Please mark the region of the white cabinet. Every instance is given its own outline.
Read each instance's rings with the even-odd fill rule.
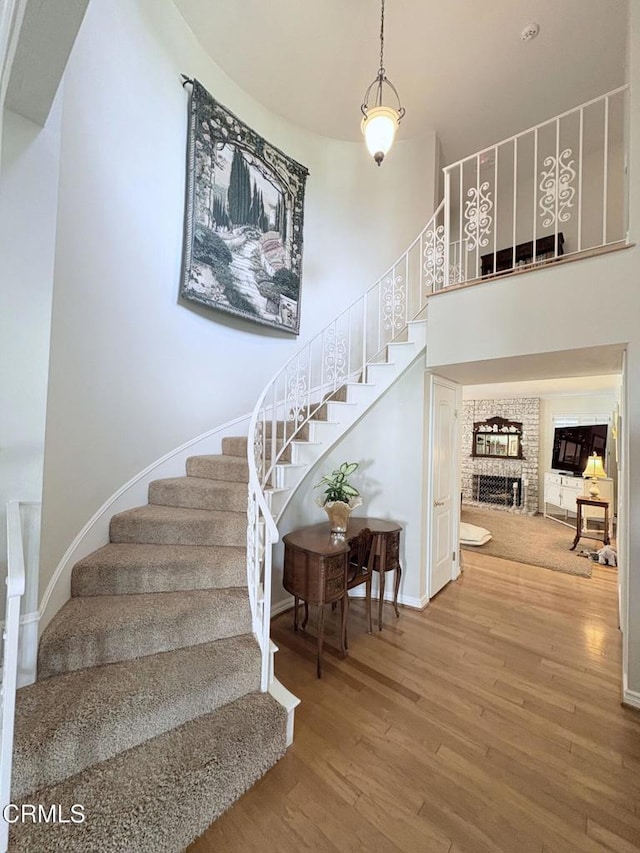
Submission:
[[[569,519],[568,514],[571,513],[575,516],[577,508],[576,501],[577,496],[589,496],[590,480],[547,471],[544,477],[544,516],[558,521],[562,521],[573,526],[575,519]],[[598,485],[600,492],[600,497],[609,501],[610,518],[614,515],[615,509],[613,497],[613,480],[608,478],[598,480]],[[597,507],[583,506],[583,518],[586,522],[589,518],[602,520],[604,511]],[[556,514],[548,512],[548,505],[564,512],[564,519],[560,518]]]

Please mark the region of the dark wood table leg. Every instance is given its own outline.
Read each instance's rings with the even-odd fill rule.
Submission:
[[[578,503],[577,507],[576,528],[576,534],[572,545],[570,548],[571,551],[575,550],[582,533],[582,509],[581,504]]]
[[[603,545],[610,545],[609,524],[609,514],[608,505],[606,505],[604,509],[604,525],[605,529],[604,532]]]
[[[384,565],[381,565],[380,572],[379,571],[380,579],[379,597],[378,618],[378,628],[381,632],[383,621],[383,606],[385,587],[385,574]]]
[[[318,635],[317,658],[317,677],[322,678],[321,660],[322,661],[323,636],[324,630],[324,605],[319,605],[318,626]]]
[[[399,618],[399,612],[397,604],[397,601],[400,584],[401,581],[402,571],[400,564],[398,563],[395,570],[395,577],[394,600],[394,606],[396,617]]]
[[[304,631],[306,628],[308,622],[309,614],[309,606],[307,601],[304,601],[304,616],[301,628]]]
[[[348,595],[346,592],[341,600],[341,648],[345,656],[348,652],[347,623],[348,616],[349,602]]]
[[[372,632],[372,618],[371,595],[371,585],[372,581],[371,572],[369,572],[368,578],[366,582],[366,601],[367,611],[368,629],[368,633],[371,634]]]
[[[294,595],[294,631],[298,631],[298,627],[299,605],[299,597]]]

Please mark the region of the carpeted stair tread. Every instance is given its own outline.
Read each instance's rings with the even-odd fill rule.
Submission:
[[[291,438],[294,427],[294,422],[291,420],[287,421],[278,421],[276,424],[276,437],[281,439],[286,435],[287,439]],[[308,422],[299,426],[296,430],[294,436],[295,440],[305,441],[309,441],[309,431]],[[273,433],[273,426],[271,421],[267,421],[264,425],[264,431],[268,440],[270,440]]]
[[[110,541],[117,543],[165,544],[176,545],[225,545],[246,546],[246,512],[239,512],[147,505],[122,512],[112,517],[110,525]]]
[[[111,543],[97,550],[75,564],[72,571],[71,590],[72,596],[85,596],[166,592],[195,589],[207,589],[247,586],[246,561],[246,548],[234,546],[196,546]]]
[[[178,853],[200,834],[285,753],[286,711],[268,694],[252,693],[211,713],[188,722],[120,755],[87,769],[72,778],[29,795],[29,803],[60,804],[67,813],[74,802],[84,805],[87,818],[85,824],[24,824],[11,827],[9,853],[140,853]]]
[[[241,589],[200,590],[134,595],[121,595],[72,598],[60,610],[45,629],[40,641],[38,660],[38,678],[44,678],[61,673],[143,656],[247,633],[253,629],[247,590]]]
[[[222,440],[222,451],[223,455],[233,456],[246,458],[248,440],[246,436],[242,437],[235,436],[233,437],[224,437]]]
[[[208,455],[191,457],[186,460],[186,471],[188,476],[207,478],[224,481],[248,483],[248,463],[246,458],[221,454],[219,455]]]
[[[239,438],[223,439],[223,453],[239,458],[242,457],[246,459],[247,453],[247,437]],[[291,443],[287,446],[278,458],[278,461],[291,462]],[[270,439],[266,439],[266,458],[270,461],[272,453],[272,444]],[[284,443],[282,439],[276,439],[276,455],[280,452]],[[300,441],[297,437],[293,441]]]
[[[17,695],[12,794],[16,798],[74,775],[89,766],[106,760],[145,741],[249,693],[260,690],[261,651],[253,636],[248,634],[118,663],[94,667],[42,680],[19,690]]]
[[[213,480],[209,478],[183,477],[164,479],[151,482],[149,486],[149,504],[179,507],[240,512],[246,513],[247,507],[247,487],[245,483]]]

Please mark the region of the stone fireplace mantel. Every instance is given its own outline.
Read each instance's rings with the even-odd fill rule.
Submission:
[[[514,398],[501,400],[473,400],[464,402],[462,418],[462,496],[465,503],[479,503],[489,508],[513,509],[513,482],[517,482],[517,511],[531,515],[538,511],[538,467],[540,420],[540,402],[538,398]],[[473,456],[474,423],[491,421],[497,418],[521,424],[521,458]],[[484,478],[485,489],[478,491],[479,477]]]

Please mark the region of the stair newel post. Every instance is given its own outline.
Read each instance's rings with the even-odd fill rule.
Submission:
[[[326,352],[325,348],[326,340],[325,335],[327,330],[326,331],[326,326],[322,331],[322,348],[320,351],[320,388],[321,392],[319,396],[324,397],[324,389],[326,380],[325,375],[326,363]]]
[[[383,309],[382,279],[377,282],[378,300],[378,309],[377,313],[378,317],[377,332],[377,345],[375,349],[376,354],[381,348],[381,329]]]
[[[312,341],[306,346],[307,356],[307,396],[306,419],[310,419],[311,415],[311,409],[312,401],[311,397],[312,379]]]
[[[426,274],[424,268],[424,237],[425,231],[420,233],[419,242],[419,262],[418,285],[418,290],[417,303],[421,308],[423,293],[426,297]]]
[[[443,281],[444,287],[448,286],[450,282],[450,223],[451,209],[450,205],[451,201],[451,174],[449,170],[445,170],[444,177],[445,178],[444,185],[444,260]],[[434,226],[434,242],[435,238],[436,229]],[[462,233],[460,233],[460,239],[462,239]],[[434,291],[436,284],[434,280]]]
[[[348,335],[347,348],[347,356],[346,375],[348,381],[351,377],[351,346],[352,324],[351,316],[352,314],[352,306],[349,306],[347,320],[347,331]]]
[[[338,317],[333,322],[333,390],[338,391],[338,373],[340,372],[338,366]]]
[[[409,277],[409,252],[407,252],[405,256],[405,301],[404,320],[405,326],[408,322],[409,318],[409,302],[410,298],[409,296],[410,292]]]
[[[271,432],[270,443],[271,447],[270,458],[270,480],[272,488],[277,488],[276,475],[275,458],[277,443],[278,421],[277,386],[277,380],[272,385],[271,422]],[[267,464],[267,458],[265,458],[265,467]],[[265,447],[265,457],[267,456]]]
[[[269,687],[270,663],[270,636],[272,556],[272,541],[265,524],[264,531],[263,556],[264,570],[263,579],[262,642],[261,691],[266,692]]]
[[[364,370],[365,372],[367,345],[367,294],[365,293],[363,297],[362,324],[362,362],[361,366],[362,380],[364,383],[365,379]]]

